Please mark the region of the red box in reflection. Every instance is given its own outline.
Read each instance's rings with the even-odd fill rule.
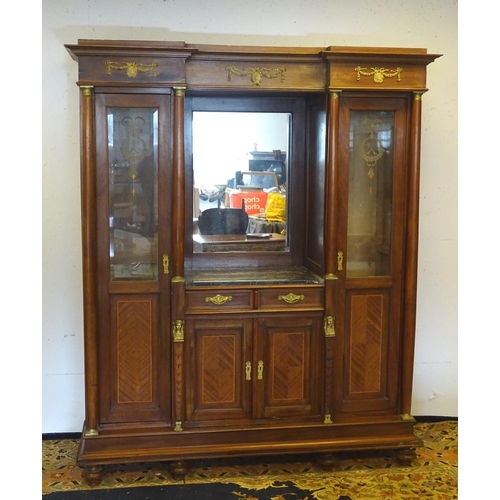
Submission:
[[[261,214],[265,213],[265,211],[267,200],[267,193],[263,191],[249,191],[251,192],[238,193],[234,193],[230,194],[230,208],[242,208],[242,200],[245,200],[245,209],[246,213],[250,215],[255,214]]]

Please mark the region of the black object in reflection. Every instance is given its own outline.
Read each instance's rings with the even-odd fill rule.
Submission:
[[[248,223],[248,216],[244,209],[234,208],[211,208],[203,211],[198,218],[198,225],[200,234],[204,235],[227,234],[246,234]]]

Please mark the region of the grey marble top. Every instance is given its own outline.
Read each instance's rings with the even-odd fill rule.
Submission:
[[[299,284],[322,284],[324,280],[306,268],[298,266],[289,268],[269,268],[265,267],[259,268],[235,269],[221,268],[216,268],[190,271],[186,273],[186,285],[191,286],[220,286],[254,285]]]

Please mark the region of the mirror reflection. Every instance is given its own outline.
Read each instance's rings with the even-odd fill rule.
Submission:
[[[289,134],[291,113],[212,112],[194,111],[193,119],[193,252],[204,252],[283,251],[287,249],[287,201],[287,186],[289,174]]]

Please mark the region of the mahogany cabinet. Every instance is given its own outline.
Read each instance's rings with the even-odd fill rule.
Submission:
[[[414,434],[411,404],[415,326],[422,95],[426,92],[426,67],[438,57],[422,49],[349,47],[245,47],[145,41],[83,40],[65,46],[77,64],[81,101],[81,162],[85,363],[85,419],[77,461],[90,484],[99,483],[105,464],[166,460],[175,478],[187,474],[189,459],[283,453],[316,453],[324,467],[332,465],[331,453],[349,450],[392,449],[403,462],[410,462],[420,441]],[[234,238],[229,227],[210,233],[214,251],[199,251],[199,213],[229,209],[246,211],[255,228]],[[231,196],[237,194],[241,208],[231,207]],[[245,170],[257,180],[242,184]],[[258,184],[263,179],[280,179],[269,185]],[[255,157],[267,157],[269,163],[255,162]],[[270,210],[279,200],[282,212]]]

